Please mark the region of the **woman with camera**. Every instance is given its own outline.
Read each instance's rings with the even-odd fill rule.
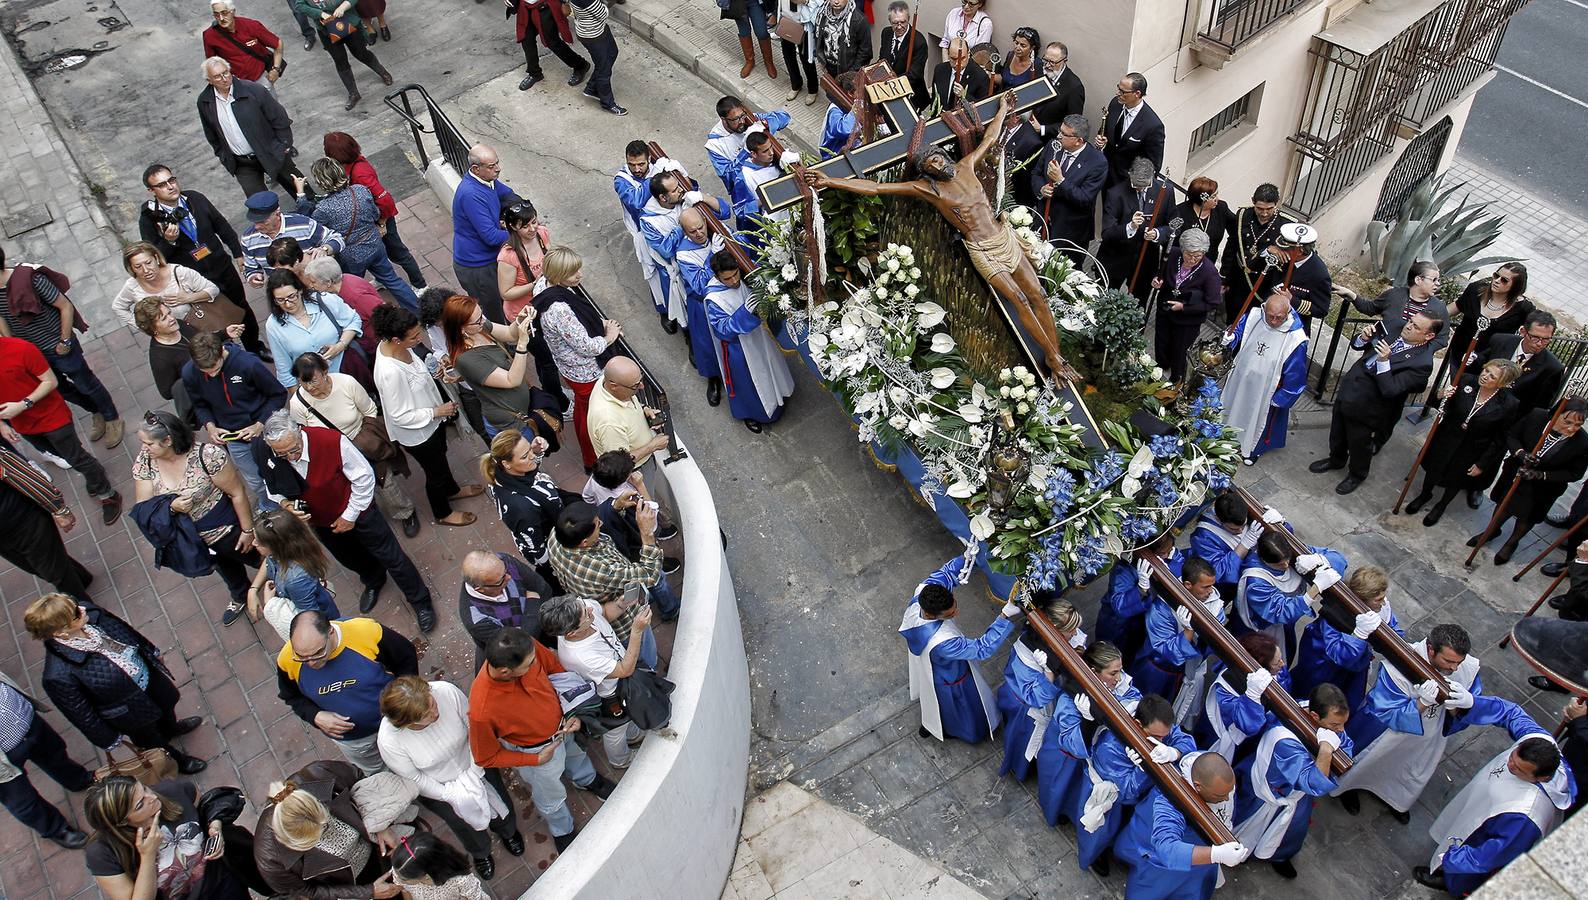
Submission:
[[[480,468],[503,522],[513,537],[516,546],[524,558],[535,565],[536,571],[552,588],[552,595],[561,593],[561,587],[549,562],[550,545],[555,524],[565,505],[579,501],[579,495],[562,489],[540,467],[547,449],[544,440],[514,428],[506,428],[491,440],[489,452],[480,458]]]
[[[1198,337],[1206,317],[1222,300],[1222,283],[1215,265],[1208,256],[1209,238],[1206,232],[1193,228],[1181,233],[1178,245],[1169,251],[1162,273],[1153,279],[1153,288],[1160,302],[1155,329],[1155,360],[1164,368],[1169,382],[1178,384],[1186,374],[1188,350]]]
[[[480,400],[488,439],[508,427],[528,428],[547,442],[550,453],[559,449],[562,426],[560,396],[535,387],[528,377],[531,335],[536,313],[533,306],[523,308],[510,326],[490,322],[473,298],[457,294],[446,301],[440,323],[447,342],[448,361],[462,379],[471,386]],[[541,386],[560,391],[560,385]]]

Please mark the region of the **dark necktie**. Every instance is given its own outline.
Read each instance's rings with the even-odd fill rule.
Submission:
[[[1075,159],[1075,155],[1071,153],[1065,153],[1063,162],[1061,164],[1061,173],[1068,174],[1069,170]]]
[[[1143,212],[1145,212],[1146,206],[1146,191],[1138,191],[1138,209]]]

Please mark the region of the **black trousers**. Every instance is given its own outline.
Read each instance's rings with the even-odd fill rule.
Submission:
[[[496,280],[497,270],[494,262],[487,266],[471,267],[463,266],[454,261],[453,268],[462,292],[475,300],[488,319],[499,324],[506,324],[503,303]]]
[[[244,600],[251,582],[247,569],[260,567],[262,561],[258,551],[252,549],[244,554],[235,548],[240,532],[235,524],[214,543],[207,545],[213,554],[213,561],[216,572],[226,584],[231,598],[240,602]]]
[[[235,158],[236,169],[233,174],[246,196],[267,190],[267,176],[293,196],[296,191],[294,177],[304,177],[291,157],[286,157],[279,170],[273,173],[267,173],[260,159],[254,155]],[[307,192],[310,197],[314,196],[312,187],[308,187]]]
[[[349,54],[370,69],[383,77],[388,73],[370,49],[360,28],[355,30],[340,42],[332,42],[322,33],[320,39],[321,43],[332,57],[334,66],[340,79],[350,94],[358,93],[356,82],[352,75]]]
[[[526,74],[540,78],[545,77],[538,57],[537,36],[543,36],[547,45],[559,59],[575,71],[580,71],[590,65],[562,39],[551,13],[549,5],[542,3],[531,9],[524,40],[520,42],[526,62]]]
[[[1337,462],[1344,461],[1351,476],[1364,480],[1369,474],[1372,456],[1372,443],[1375,439],[1376,429],[1371,422],[1343,414],[1341,407],[1337,405],[1331,421],[1329,441],[1329,458]]]
[[[149,683],[144,693],[161,709],[161,715],[156,721],[137,727],[122,726],[124,736],[141,750],[159,747],[166,748],[173,758],[179,760],[186,756],[171,744],[177,722],[176,708],[180,698],[180,691],[166,674],[157,668],[150,668]]]
[[[1155,359],[1168,373],[1170,382],[1178,384],[1185,375],[1189,350],[1200,334],[1202,322],[1187,324],[1170,321],[1168,311],[1159,309],[1155,332]]]
[[[22,769],[29,761],[34,763],[69,792],[85,791],[92,783],[92,773],[69,757],[65,742],[36,710],[30,728],[16,747],[5,754],[14,766]],[[0,784],[0,803],[18,820],[46,838],[56,837],[65,832],[69,825],[57,808],[40,796],[25,770],[15,778]]]
[[[338,534],[329,527],[315,526],[314,531],[326,548],[339,563],[356,573],[365,587],[378,589],[386,583],[389,572],[411,605],[418,607],[431,604],[431,595],[412,560],[400,546],[385,517],[372,503],[358,519],[353,529]]]
[[[803,90],[812,96],[819,92],[819,76],[815,62],[808,58],[809,34],[800,42],[795,43],[779,38],[785,67],[789,74],[791,89],[797,92]]]
[[[405,446],[404,450],[418,463],[425,476],[425,494],[433,515],[437,520],[450,516],[452,509],[449,498],[461,489],[452,475],[447,457],[447,428],[443,425],[436,428],[428,439],[419,445]]]
[[[598,98],[604,108],[610,109],[617,106],[612,90],[612,72],[619,53],[619,48],[609,27],[602,35],[594,39],[579,38],[581,44],[590,55],[594,68],[589,80],[584,90],[585,94]]]
[[[85,478],[86,488],[91,497],[102,499],[115,494],[103,465],[82,445],[73,425],[70,423],[52,431],[22,436],[37,449],[50,453],[64,460],[77,472]]]
[[[514,809],[514,802],[508,792],[499,769],[487,768],[484,773],[487,784],[496,792],[507,808],[506,816],[489,822],[489,830],[476,830],[458,816],[449,803],[434,798],[422,797],[417,802],[439,817],[451,828],[465,852],[475,859],[483,859],[491,854],[490,833],[494,833],[505,840],[514,836],[519,830]]]
[[[43,510],[28,502],[9,504],[16,508],[6,517],[4,530],[0,530],[0,555],[17,567],[54,586],[57,591],[70,595],[81,602],[90,603],[87,587],[93,576],[66,551],[61,534],[52,517]],[[79,527],[88,527],[79,514]]]

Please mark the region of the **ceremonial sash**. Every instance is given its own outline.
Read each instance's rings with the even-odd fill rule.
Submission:
[[[1252,850],[1252,856],[1268,860],[1279,847],[1294,817],[1297,806],[1306,795],[1301,789],[1293,789],[1283,797],[1275,795],[1266,776],[1279,741],[1289,740],[1301,745],[1301,741],[1287,726],[1279,725],[1269,729],[1260,740],[1250,773],[1253,792],[1264,803],[1247,819],[1234,829],[1237,839]]]

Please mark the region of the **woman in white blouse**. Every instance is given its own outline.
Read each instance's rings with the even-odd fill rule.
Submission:
[[[948,11],[939,47],[946,48],[954,37],[964,37],[973,52],[978,45],[991,42],[993,38],[993,23],[985,11],[987,0],[962,0],[961,5]]]
[[[138,300],[147,296],[158,297],[179,322],[189,316],[193,304],[214,302],[221,292],[218,286],[193,269],[178,265],[167,263],[160,251],[150,243],[140,241],[128,245],[122,252],[123,268],[130,275],[112,302],[113,313],[127,326],[137,328],[133,308]]]
[[[377,738],[378,750],[390,771],[417,784],[421,803],[445,821],[474,860],[475,871],[486,881],[495,873],[488,831],[496,833],[509,853],[516,856],[524,853],[524,840],[518,828],[512,804],[498,770],[487,771],[475,763],[468,739],[468,698],[459,688],[446,681],[427,682],[415,674],[397,678],[384,688],[379,699],[382,719]]]
[[[412,351],[424,341],[424,331],[414,313],[396,305],[384,305],[376,309],[370,319],[379,340],[372,374],[379,394],[389,437],[415,458],[425,475],[425,494],[438,525],[467,526],[477,521],[474,513],[453,509],[450,502],[482,495],[484,488],[478,483],[460,486],[452,475],[447,457],[447,434],[443,424],[457,413],[457,403],[443,398],[428,363]],[[431,354],[431,358],[439,361],[439,355]]]

